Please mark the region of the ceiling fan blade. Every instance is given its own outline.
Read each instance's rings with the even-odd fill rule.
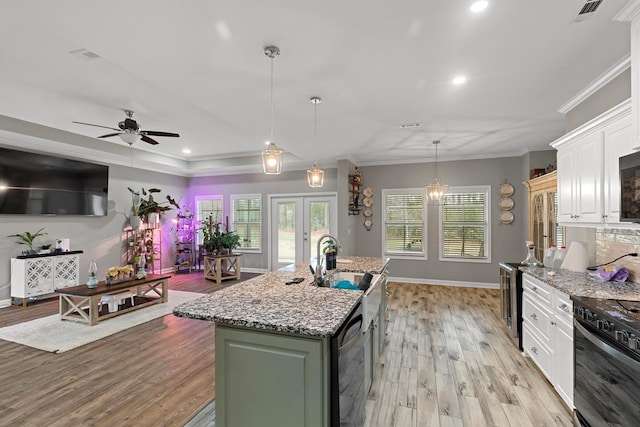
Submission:
[[[118,131],[121,129],[99,125],[87,123],[82,122],[72,121],[72,123],[97,127]]]
[[[169,137],[179,137],[179,134],[175,133],[166,132],[158,131],[153,131],[145,130],[140,132],[146,135],[158,136]]]
[[[148,137],[148,136],[141,134],[141,140],[153,145],[158,145],[159,143],[151,138]]]
[[[100,136],[96,137],[99,138],[106,138],[116,136],[121,134],[123,132],[119,132],[117,133],[113,133]]]

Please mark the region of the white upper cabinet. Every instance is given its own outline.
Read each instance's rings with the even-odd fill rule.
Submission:
[[[634,151],[634,144],[632,136],[632,121],[631,116],[625,116],[617,122],[613,123],[604,130],[604,139],[606,142],[605,150],[607,153],[606,158],[605,171],[606,175],[604,181],[605,185],[603,194],[604,200],[604,221],[607,223],[620,223],[620,192],[619,169],[618,159],[623,156],[630,154]]]
[[[632,153],[633,141],[631,130],[631,101],[627,100],[555,141],[550,145],[558,150],[557,158],[558,168],[558,222],[567,225],[588,225],[619,224],[620,187],[618,162],[620,157]]]

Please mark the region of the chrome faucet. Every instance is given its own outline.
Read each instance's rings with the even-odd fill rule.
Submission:
[[[315,270],[314,275],[314,279],[313,283],[317,286],[324,286],[324,282],[325,280],[323,276],[322,265],[322,260],[323,258],[320,253],[320,248],[323,240],[328,239],[332,239],[335,243],[338,248],[340,248],[340,244],[338,239],[334,236],[329,234],[324,234],[317,240],[317,261]]]

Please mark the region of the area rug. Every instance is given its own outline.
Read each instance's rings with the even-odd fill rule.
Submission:
[[[105,320],[93,326],[72,321],[61,321],[58,314],[45,317],[2,328],[0,328],[0,339],[6,340],[49,352],[56,353],[62,353],[149,321],[172,313],[173,308],[182,303],[201,297],[207,294],[169,290],[168,303],[157,304]]]

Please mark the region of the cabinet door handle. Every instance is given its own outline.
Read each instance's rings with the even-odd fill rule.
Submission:
[[[538,292],[538,288],[535,286],[534,285],[531,289],[532,291],[537,293]]]
[[[535,313],[531,313],[533,314],[530,314],[530,318],[534,320],[537,320],[537,315]]]
[[[558,324],[554,321],[552,321],[550,322],[552,326],[556,326]]]
[[[561,304],[558,308],[568,313],[572,313],[571,312],[566,304]]]
[[[538,352],[538,351],[536,347],[535,346],[531,348],[532,353],[536,354],[537,356]]]

